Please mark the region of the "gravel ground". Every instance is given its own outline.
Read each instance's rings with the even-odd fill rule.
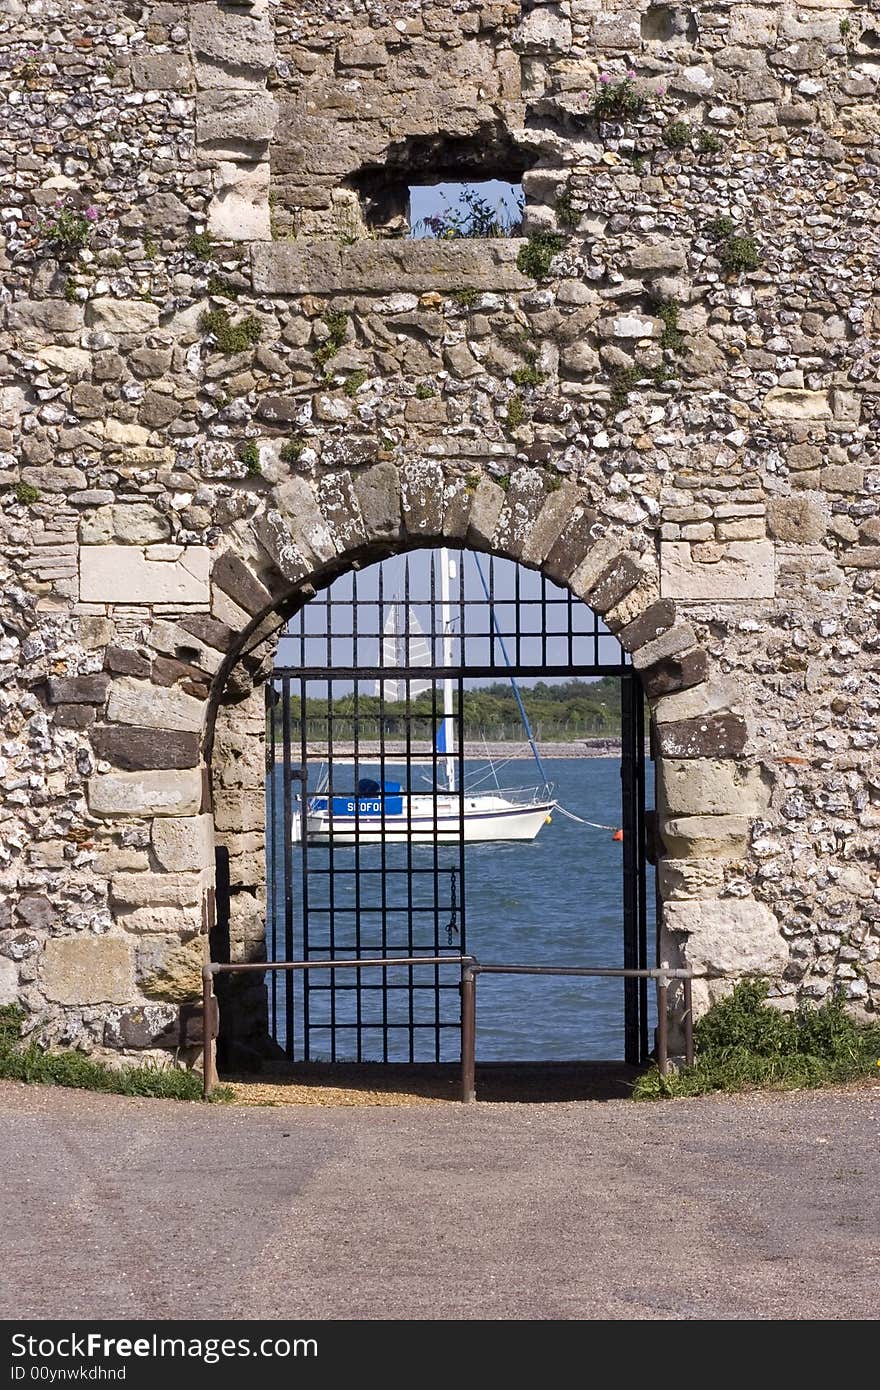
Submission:
[[[151,1101],[0,1083],[0,1156],[5,1186],[4,1257],[0,1318],[416,1318],[663,1319],[874,1318],[877,1304],[880,1088],[638,1104],[618,1100],[523,1104],[252,1108]]]

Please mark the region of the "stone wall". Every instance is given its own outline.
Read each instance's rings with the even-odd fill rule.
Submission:
[[[880,556],[877,301],[880,25],[872,6],[846,3],[657,5],[576,0],[526,6],[484,3],[61,3],[8,0],[0,26],[3,107],[3,341],[0,428],[3,608],[0,641],[0,998],[22,1001],[30,1030],[48,1042],[130,1054],[194,1045],[187,1005],[214,915],[214,841],[228,852],[233,950],[259,953],[262,913],[260,691],[283,617],[352,562],[441,539],[522,559],[593,605],[632,652],[653,706],[658,767],[665,958],[704,970],[700,1006],[742,974],[768,974],[782,1007],[841,988],[854,1009],[876,1013],[879,996],[877,573]],[[454,243],[408,241],[401,189],[433,177],[521,177],[528,198],[522,238]]]

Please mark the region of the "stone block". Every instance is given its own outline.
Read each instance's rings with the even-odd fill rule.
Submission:
[[[654,642],[671,628],[675,624],[676,611],[674,603],[667,599],[655,602],[636,618],[617,632],[617,639],[626,652],[631,653],[648,644]]]
[[[788,387],[777,387],[770,390],[764,398],[763,405],[764,413],[772,419],[784,421],[813,421],[833,418],[828,391],[811,391]]]
[[[126,913],[119,921],[126,931],[133,934],[176,934],[180,936],[188,936],[200,931],[202,924],[202,915],[200,907],[178,904],[170,905],[142,906]]]
[[[187,907],[200,905],[204,889],[202,876],[197,873],[126,873],[114,874],[110,886],[110,899],[114,906],[125,908],[138,908],[146,906],[162,906]]]
[[[168,52],[136,55],[132,57],[132,79],[134,87],[139,90],[164,92],[177,91],[188,91],[192,89],[194,77],[191,63],[185,55]]]
[[[104,661],[105,669],[112,673],[144,677],[148,677],[150,672],[150,662],[148,658],[131,649],[111,645],[106,648]]]
[[[83,323],[83,311],[80,305],[69,304],[61,299],[33,300],[20,299],[9,304],[7,312],[7,328],[20,336],[22,346],[57,346],[57,339],[81,332]]]
[[[67,705],[63,704],[54,707],[54,721],[55,725],[62,728],[83,729],[90,727],[96,720],[96,707],[92,705],[76,704]]]
[[[658,750],[661,756],[681,759],[702,758],[736,758],[742,754],[747,740],[747,727],[742,716],[731,714],[718,714],[655,725]]]
[[[159,546],[84,545],[79,548],[80,600],[86,602],[136,605],[167,604],[208,604],[210,597],[209,584],[210,550],[203,546]]]
[[[174,872],[211,869],[214,865],[214,832],[212,815],[206,814],[183,818],[173,817],[160,817],[153,822],[151,837],[153,851],[158,862],[164,870]]]
[[[257,518],[253,524],[254,533],[279,572],[293,585],[307,577],[315,565],[306,549],[299,545],[287,524],[285,517],[277,509],[269,509],[264,515]]]
[[[106,698],[110,680],[109,676],[103,673],[69,677],[49,677],[47,683],[48,701],[50,705],[65,704],[102,704]]]
[[[159,306],[143,300],[127,300],[99,297],[88,301],[86,312],[86,323],[89,328],[122,337],[133,336],[139,338],[157,328],[159,323]]]
[[[202,968],[207,956],[207,937],[198,935],[182,943],[172,938],[161,941],[155,939],[145,941],[139,945],[138,954],[143,991],[146,995],[179,1004],[200,998],[202,990]]]
[[[702,683],[687,690],[668,695],[658,700],[653,709],[653,717],[658,725],[689,720],[720,712],[726,712],[738,707],[743,697],[743,688],[741,680],[730,677]]]
[[[680,859],[662,858],[658,865],[658,883],[661,899],[665,902],[717,897],[724,884],[724,861],[700,859]]]
[[[319,294],[410,291],[417,294],[433,291],[450,293],[469,288],[485,292],[529,289],[533,283],[516,268],[516,259],[524,240],[505,238],[494,240],[462,239],[457,241],[392,239],[359,241],[347,247],[336,241],[302,242],[267,242],[252,247],[254,287],[257,294]]]
[[[687,264],[686,248],[681,244],[653,237],[648,241],[643,242],[625,254],[622,259],[622,267],[637,275],[641,275],[647,278],[685,268]]]
[[[93,729],[90,738],[97,758],[108,762],[120,770],[131,771],[150,769],[170,769],[193,768],[199,764],[199,734],[191,731],[172,731],[133,725],[105,725]]]
[[[841,552],[839,556],[839,563],[844,568],[852,568],[880,570],[880,546],[854,546]]]
[[[555,9],[537,7],[524,13],[522,21],[516,35],[516,43],[517,51],[530,55],[568,55],[572,44],[572,25],[570,19]]]
[[[208,209],[208,231],[219,241],[262,241],[271,238],[271,217],[269,201],[270,175],[268,163],[254,164],[240,164],[229,161],[221,161],[214,174],[214,195]]]
[[[567,523],[557,539],[547,553],[542,569],[548,578],[559,584],[566,584],[588,552],[596,543],[597,535],[601,529],[597,513],[582,503],[578,503],[571,513]]]
[[[200,731],[206,710],[204,703],[177,687],[162,687],[130,677],[119,677],[111,685],[107,708],[107,721],[164,731]]]
[[[278,509],[295,541],[306,557],[317,562],[325,562],[335,558],[337,550],[332,531],[323,513],[311,484],[306,478],[294,475],[281,482],[275,490]]]
[[[400,534],[401,526],[400,477],[395,465],[389,462],[376,464],[355,476],[353,484],[368,541],[372,541],[387,537],[395,537]]]
[[[466,478],[459,476],[445,482],[442,499],[443,513],[443,536],[449,540],[465,540],[470,522],[470,513],[473,491],[472,486]]]
[[[16,921],[33,930],[42,932],[47,931],[58,918],[58,910],[46,896],[41,894],[27,894],[22,896],[15,908]]]
[[[697,972],[715,976],[778,976],[788,964],[789,949],[775,916],[766,906],[751,899],[715,898],[664,904],[664,931],[673,936],[683,936],[683,962]]]
[[[701,649],[693,649],[682,654],[666,657],[652,663],[641,672],[642,685],[645,695],[651,699],[699,684],[707,678],[709,671],[709,661],[706,652]]]
[[[19,993],[19,972],[17,962],[5,956],[0,956],[0,1006],[10,1005],[17,1002]]]
[[[149,635],[149,646],[159,652],[185,663],[196,666],[202,671],[212,675],[216,674],[223,662],[224,657],[222,653],[199,639],[176,622],[161,620],[155,620],[152,625]]]
[[[510,474],[504,506],[500,514],[491,547],[495,552],[519,560],[523,543],[542,508],[547,492],[547,478],[544,470],[536,467],[518,467]]]
[[[105,1046],[120,1048],[141,1049],[176,1045],[178,1033],[178,1008],[174,1004],[157,1002],[126,1009],[106,1022],[104,1034]]]
[[[87,1006],[105,1003],[124,1003],[130,999],[134,991],[133,963],[130,944],[121,938],[105,936],[54,937],[46,943],[42,956],[41,969],[42,984],[48,998],[57,1003],[74,1006]]]
[[[662,541],[660,545],[661,593],[664,598],[697,601],[728,601],[771,598],[775,596],[774,546],[770,541],[756,540],[752,541],[732,541],[711,548],[711,557],[706,559],[697,558],[699,551],[688,542]]]
[[[265,156],[274,131],[277,115],[277,104],[269,92],[241,91],[226,89],[215,89],[199,92],[196,103],[196,129],[200,154],[208,154],[223,160],[260,160]]]
[[[444,487],[445,481],[442,467],[435,461],[419,459],[405,465],[400,473],[401,491],[401,511],[404,528],[408,534],[419,538],[438,537],[443,536]]]
[[[233,790],[224,790],[222,795],[218,795],[215,800],[214,813],[215,826],[218,834],[228,831],[242,832],[243,831],[265,829],[266,811],[264,791]]]
[[[647,571],[637,558],[625,553],[615,557],[610,564],[601,573],[587,596],[587,602],[596,613],[603,615],[616,605],[646,577]]]
[[[273,599],[269,591],[232,549],[223,552],[215,561],[211,575],[213,584],[223,590],[239,608],[251,615],[255,616],[272,607]]]
[[[112,772],[93,775],[88,782],[88,802],[92,814],[105,817],[154,815],[159,816],[194,816],[200,811],[202,798],[202,776],[199,769],[181,769],[177,770],[148,770],[136,772]]]
[[[492,543],[506,499],[504,489],[492,479],[483,474],[479,480],[471,498],[468,526],[466,541],[469,548],[485,552],[491,549]]]
[[[660,823],[660,833],[666,852],[670,857],[680,859],[738,859],[747,852],[750,818],[740,815],[696,815],[683,817],[663,818]]]
[[[759,769],[731,759],[696,759],[680,760],[663,756],[657,763],[657,807],[661,814],[675,816],[740,815],[755,817],[762,813],[769,803],[770,788]]]
[[[540,511],[523,539],[520,555],[522,563],[536,567],[542,564],[557,541],[573,513],[579,497],[579,490],[575,484],[564,481],[559,488],[546,495]]]
[[[247,13],[218,4],[202,2],[194,6],[190,20],[190,40],[193,51],[203,62],[218,70],[217,85],[236,88],[241,73],[252,72],[264,81],[267,71],[274,63],[275,49],[272,25],[266,13]]]
[[[661,660],[678,655],[696,645],[696,635],[690,624],[681,622],[665,630],[657,637],[632,650],[633,665],[636,669],[644,670]]]
[[[767,507],[767,520],[770,534],[777,539],[788,543],[803,544],[814,544],[823,540],[827,532],[827,523],[823,510],[814,502],[803,496],[797,497],[781,497],[770,500]]]

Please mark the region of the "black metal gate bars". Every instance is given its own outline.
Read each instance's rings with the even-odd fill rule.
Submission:
[[[589,608],[539,575],[493,557],[423,550],[344,575],[299,611],[288,627],[267,694],[267,952],[269,960],[346,960],[357,956],[454,957],[468,950],[468,845],[489,795],[509,817],[538,816],[546,788],[507,790],[494,771],[474,771],[479,731],[468,723],[468,693],[486,682],[616,677],[621,698],[622,965],[639,969],[648,966],[643,705],[637,678],[620,647]],[[436,1062],[459,1058],[461,1019],[459,983],[454,971],[430,966],[272,972],[268,977],[271,1031],[289,1058],[298,1060]],[[624,981],[624,1059],[635,1064],[648,1056],[647,980]],[[523,727],[511,727],[504,739],[523,744]]]

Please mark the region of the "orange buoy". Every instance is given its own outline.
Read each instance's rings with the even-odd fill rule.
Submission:
[[[618,829],[614,831],[614,832],[612,837],[613,841],[623,841],[624,835],[622,829]]]

